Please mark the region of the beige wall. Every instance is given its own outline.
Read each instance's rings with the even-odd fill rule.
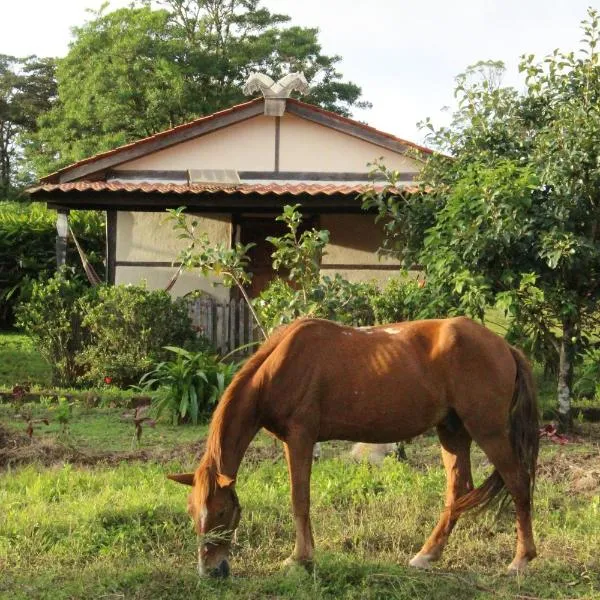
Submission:
[[[133,212],[118,211],[117,220],[117,240],[116,261],[155,261],[160,262],[175,261],[181,250],[185,249],[188,245],[188,241],[178,239],[171,222],[167,221],[167,213]],[[197,231],[207,231],[211,243],[221,243],[230,244],[231,236],[231,215],[219,215],[201,216],[187,215],[187,221],[199,220],[200,225]]]
[[[398,262],[385,257],[380,258],[377,254],[377,250],[383,244],[383,232],[381,226],[375,223],[373,215],[322,215],[320,219],[320,229],[327,229],[330,233],[330,242],[326,248],[326,253],[322,260],[322,275],[334,275],[338,273],[345,278],[351,281],[373,281],[380,286],[385,285],[390,277],[396,275],[400,268]],[[376,268],[382,265],[398,266],[397,270],[384,270]],[[340,265],[336,269],[327,268],[327,265]],[[373,269],[367,266],[373,264]],[[345,269],[342,265],[349,265]]]
[[[131,262],[175,262],[180,252],[188,246],[188,241],[178,239],[171,223],[165,221],[166,212],[156,213],[118,211],[117,216],[117,237],[116,260]],[[117,265],[115,279],[117,284],[146,282],[149,289],[164,289],[178,268],[167,266],[129,266]],[[175,296],[185,295],[191,291],[199,289],[219,298],[229,298],[229,289],[220,284],[214,286],[215,278],[208,278],[196,273],[182,273],[171,292]],[[200,224],[198,231],[206,231],[212,243],[223,243],[229,246],[231,239],[231,215],[219,215],[201,216],[187,215],[188,222],[197,219]]]
[[[421,166],[419,162],[357,138],[311,122],[291,114],[285,113],[281,120],[280,161],[280,171],[363,172],[368,170],[367,164],[383,156],[386,167],[406,172],[419,172]]]
[[[177,267],[148,267],[116,266],[115,284],[140,284],[145,283],[148,289],[165,289],[176,271]],[[192,272],[184,272],[180,276],[170,292],[173,297],[180,297],[197,290],[203,291],[219,300],[229,299],[230,289],[217,282],[215,278],[207,278],[198,273]]]
[[[230,126],[138,159],[119,165],[115,170],[175,170],[198,169],[227,169],[269,171],[274,170],[275,158],[275,122],[273,118],[260,115],[251,119]]]

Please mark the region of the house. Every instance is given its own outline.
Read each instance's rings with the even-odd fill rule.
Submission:
[[[282,224],[274,220],[285,204],[299,203],[309,225],[329,230],[331,238],[320,268],[325,275],[339,273],[350,280],[385,282],[398,267],[397,262],[376,256],[383,239],[382,228],[374,222],[374,215],[365,213],[357,196],[369,183],[368,164],[382,157],[387,167],[397,170],[407,191],[413,190],[415,178],[430,150],[315,106],[287,97],[274,97],[264,96],[80,161],[43,178],[30,192],[32,200],[43,201],[58,212],[59,249],[66,246],[68,212],[72,209],[106,210],[107,217],[107,280],[113,283],[138,283],[145,279],[149,288],[165,288],[175,272],[174,262],[185,244],[175,236],[171,224],[165,222],[165,209],[185,205],[213,242],[256,244],[251,254],[254,277],[251,293],[256,296],[273,275],[270,263],[271,247],[264,237],[281,233]],[[220,299],[228,298],[231,290],[192,273],[182,273],[171,292],[179,296],[200,288]]]

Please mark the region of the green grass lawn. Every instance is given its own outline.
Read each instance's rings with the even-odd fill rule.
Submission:
[[[28,337],[23,334],[2,332],[0,336],[0,388],[12,388],[15,384],[32,383],[44,387],[51,384],[51,371],[49,366],[41,357]]]
[[[237,487],[244,511],[232,559],[233,577],[226,581],[200,580],[196,573],[196,538],[185,510],[187,490],[165,478],[166,473],[194,468],[207,430],[206,425],[175,427],[161,420],[154,429],[146,428],[139,446],[133,442],[133,424],[122,419],[123,408],[93,408],[77,401],[66,434],[59,429],[53,404],[1,404],[0,458],[16,444],[16,460],[0,462],[0,599],[132,598],[137,599],[242,598],[253,599],[385,599],[562,598],[600,598],[600,427],[585,427],[587,434],[564,447],[542,442],[534,518],[539,557],[526,575],[514,579],[504,574],[514,552],[514,518],[510,507],[499,515],[489,512],[461,519],[440,562],[430,573],[409,569],[406,564],[432,530],[443,504],[444,476],[435,435],[422,435],[407,446],[409,461],[400,463],[388,457],[381,468],[349,461],[349,443],[325,443],[321,460],[315,463],[312,484],[312,510],[317,552],[314,572],[282,570],[281,563],[292,552],[293,536],[288,479],[281,448],[263,433],[252,444],[240,470]],[[0,335],[1,385],[31,381],[43,385],[49,375],[24,336]],[[37,425],[32,444],[25,438],[25,412],[36,418],[50,417],[50,425]],[[478,482],[491,470],[484,456],[475,450],[473,461]],[[543,384],[540,393],[543,405],[553,401],[553,384]]]
[[[535,525],[539,555],[527,574],[516,579],[503,574],[514,549],[514,520],[510,509],[497,517],[489,512],[463,519],[456,528],[441,562],[432,572],[417,572],[405,566],[432,528],[442,506],[444,477],[434,436],[423,436],[408,447],[409,461],[401,464],[388,457],[381,468],[349,462],[344,445],[327,446],[326,458],[315,464],[312,484],[313,520],[318,553],[314,573],[282,570],[280,564],[292,550],[293,534],[287,474],[279,449],[262,461],[244,461],[237,486],[244,513],[232,559],[233,576],[229,581],[200,580],[195,572],[195,536],[185,509],[186,489],[165,479],[165,473],[191,466],[181,462],[138,462],[90,468],[59,464],[48,469],[34,463],[0,473],[0,598],[66,598],[354,598],[358,599],[421,598],[600,598],[600,501],[597,489],[579,489],[570,469],[600,466],[599,446],[587,443],[565,447],[543,444],[536,502]],[[489,469],[476,454],[477,476],[480,480]]]

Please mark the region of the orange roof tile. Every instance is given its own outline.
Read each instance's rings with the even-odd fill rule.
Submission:
[[[347,185],[336,183],[327,184],[295,183],[237,184],[183,184],[147,182],[95,181],[79,181],[59,184],[42,184],[27,190],[29,194],[35,194],[57,192],[138,192],[167,194],[174,193],[183,195],[192,194],[192,195],[218,193],[234,194],[283,195],[308,195],[312,196],[325,195],[356,195],[371,189],[371,184],[357,184]],[[402,186],[401,191],[412,193],[418,191],[418,186]],[[382,188],[382,184],[375,187]]]

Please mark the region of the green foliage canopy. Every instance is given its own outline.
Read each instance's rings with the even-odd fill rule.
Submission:
[[[289,17],[271,13],[256,0],[166,0],[154,11],[148,2],[106,13],[102,7],[85,25],[74,28],[75,38],[66,57],[57,63],[58,101],[40,121],[40,130],[31,138],[28,156],[36,172],[43,174],[80,159],[233,105],[244,100],[242,85],[250,73],[256,70],[269,73],[275,80],[291,70],[303,70],[314,85],[305,100],[346,115],[352,107],[368,105],[360,100],[361,90],[357,85],[344,81],[336,69],[341,57],[323,55],[318,39],[318,30],[288,25]]]
[[[520,68],[527,78],[524,93],[500,85],[503,66],[498,63],[479,63],[457,78],[456,96],[459,104],[450,126],[437,129],[428,120],[429,141],[441,151],[427,162],[421,175],[424,195],[416,199],[396,194],[390,186],[381,194],[370,193],[366,200],[386,223],[390,248],[406,261],[420,262],[427,270],[428,285],[437,290],[439,296],[454,297],[458,311],[482,317],[486,306],[496,301],[514,318],[514,322],[559,355],[558,393],[560,419],[568,423],[575,353],[586,345],[586,336],[597,324],[597,303],[600,296],[600,69],[597,49],[600,38],[600,25],[598,12],[591,9],[582,25],[583,39],[579,54],[556,51],[539,63],[533,55],[523,56]],[[383,168],[392,187],[396,176]]]

